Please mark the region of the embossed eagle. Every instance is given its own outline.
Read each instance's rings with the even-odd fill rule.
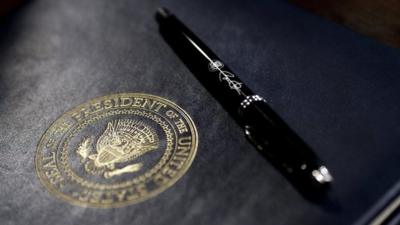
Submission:
[[[138,171],[142,165],[141,163],[132,164],[120,169],[115,168],[115,164],[126,162],[137,158],[148,152],[158,148],[158,138],[156,132],[150,127],[143,122],[127,119],[120,119],[108,123],[105,130],[98,139],[96,143],[96,153],[91,154],[92,150],[93,138],[85,138],[78,147],[76,151],[81,158],[81,162],[84,162],[86,171],[95,174],[102,174],[107,178],[125,173]]]

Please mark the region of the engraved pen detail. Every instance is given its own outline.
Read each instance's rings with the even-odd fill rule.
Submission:
[[[236,76],[232,73],[227,71],[225,71],[221,69],[225,66],[224,65],[221,61],[217,60],[214,60],[209,63],[208,68],[210,72],[214,72],[218,71],[219,76],[219,80],[222,82],[223,81],[227,82],[230,88],[230,89],[235,90],[239,95],[243,95],[245,94],[241,91],[242,85],[242,83],[238,81],[232,79],[230,79],[235,77]]]
[[[246,98],[240,103],[240,107],[241,105],[242,109],[246,109],[246,107],[247,107],[254,102],[263,101],[261,102],[266,102],[266,100],[262,97],[258,95],[252,95],[250,96],[246,96]]]

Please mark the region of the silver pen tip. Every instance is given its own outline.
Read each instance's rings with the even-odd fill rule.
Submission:
[[[317,169],[312,171],[312,175],[315,179],[318,182],[322,184],[329,183],[333,181],[333,177],[332,176],[329,172],[327,168],[325,166],[321,166]]]

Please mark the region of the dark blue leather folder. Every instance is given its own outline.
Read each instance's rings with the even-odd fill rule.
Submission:
[[[178,0],[162,1],[130,0],[70,0],[66,1],[36,0],[29,3],[1,23],[0,50],[0,224],[7,224],[196,224],[240,225],[273,224],[340,224],[367,223],[372,218],[367,215],[379,202],[400,179],[400,50],[390,47],[309,13],[285,1],[275,0],[234,1],[218,0],[212,1]],[[122,92],[140,92],[162,96],[175,102],[188,112],[197,126],[199,137],[198,153],[187,173],[174,185],[164,192],[144,202],[116,209],[97,209],[80,207],[55,199],[40,183],[35,173],[34,157],[39,139],[53,121],[70,108],[95,97]],[[270,105],[314,150],[330,169],[335,179],[326,201],[314,202],[304,197],[267,161],[254,148],[246,139],[242,130],[221,106],[189,71],[159,34],[154,14],[159,6],[167,6],[212,49],[257,93],[265,97]]]

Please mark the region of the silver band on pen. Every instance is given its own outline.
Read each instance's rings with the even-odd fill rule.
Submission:
[[[240,103],[240,107],[243,109],[244,109],[250,105],[254,102],[258,102],[261,101],[266,102],[266,100],[262,97],[258,95],[252,95],[250,96],[246,96],[246,98]]]

